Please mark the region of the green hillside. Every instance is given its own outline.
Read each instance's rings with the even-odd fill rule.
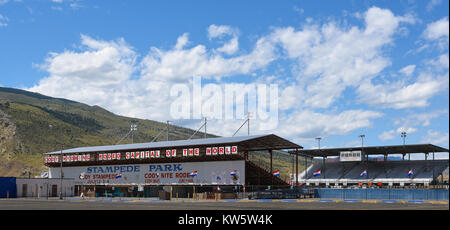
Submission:
[[[166,123],[120,116],[114,114],[98,106],[92,106],[64,99],[53,98],[38,94],[16,89],[0,87],[0,176],[24,176],[27,171],[32,176],[37,175],[45,169],[42,163],[42,153],[63,149],[86,146],[110,145],[115,144],[129,132],[131,123],[135,121],[139,129],[134,132],[134,142],[149,142],[162,130],[166,128]],[[194,130],[171,125],[169,136],[170,140],[186,139],[193,134]],[[131,138],[127,138],[119,143],[124,144],[131,143]],[[166,134],[161,134],[157,140],[166,140]],[[204,133],[198,132],[196,137],[203,137]],[[215,137],[208,133],[207,137]]]
[[[18,89],[0,87],[0,176],[14,176],[18,177],[38,175],[46,169],[43,164],[43,153],[65,149],[86,146],[113,145],[123,138],[130,130],[130,125],[135,121],[139,128],[134,134],[134,143],[149,142],[162,131],[166,128],[166,123],[127,117],[116,115],[98,106],[91,106],[66,99],[54,98]],[[274,151],[273,170],[281,170],[282,178],[288,180],[288,174],[292,172],[292,157],[282,153]],[[195,130],[170,125],[169,140],[175,140],[186,139],[193,134]],[[269,153],[251,153],[251,160],[269,170]],[[132,143],[131,138],[127,138],[119,143],[123,144]],[[156,141],[167,140],[164,132]],[[195,136],[199,138],[204,136],[204,132],[198,132]],[[207,133],[207,138],[216,136]],[[303,164],[299,164],[299,171],[303,168]],[[303,158],[298,160],[303,163]]]

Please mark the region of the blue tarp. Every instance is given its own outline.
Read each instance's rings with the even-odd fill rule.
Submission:
[[[0,198],[16,198],[16,178],[14,177],[0,177]]]
[[[318,198],[325,198],[348,199],[377,199],[400,200],[449,200],[449,189],[338,189],[320,188],[315,190],[315,196]]]

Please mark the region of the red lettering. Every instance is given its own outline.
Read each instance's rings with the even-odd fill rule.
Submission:
[[[158,178],[158,174],[156,173],[146,173],[145,175],[144,173],[144,178]]]
[[[176,173],[175,176],[177,178],[188,178],[189,177],[189,173]]]

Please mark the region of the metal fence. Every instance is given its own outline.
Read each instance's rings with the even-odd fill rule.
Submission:
[[[315,196],[319,198],[325,198],[348,199],[378,199],[411,200],[449,200],[449,189],[370,189],[372,188],[364,189],[340,189],[320,188],[315,190]]]
[[[247,197],[244,198],[255,199],[289,199],[310,198],[314,198],[315,194],[314,193],[314,189],[306,188],[289,188],[287,189],[279,189],[263,190],[251,192],[247,192]]]

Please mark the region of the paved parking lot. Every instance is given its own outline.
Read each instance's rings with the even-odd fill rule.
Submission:
[[[323,199],[308,199],[262,200],[221,200],[217,201],[213,200],[181,200],[163,201],[156,199],[106,199],[104,198],[92,199],[67,198],[63,200],[53,199],[0,199],[0,210],[449,210],[449,205],[447,201],[395,200],[345,200]]]

